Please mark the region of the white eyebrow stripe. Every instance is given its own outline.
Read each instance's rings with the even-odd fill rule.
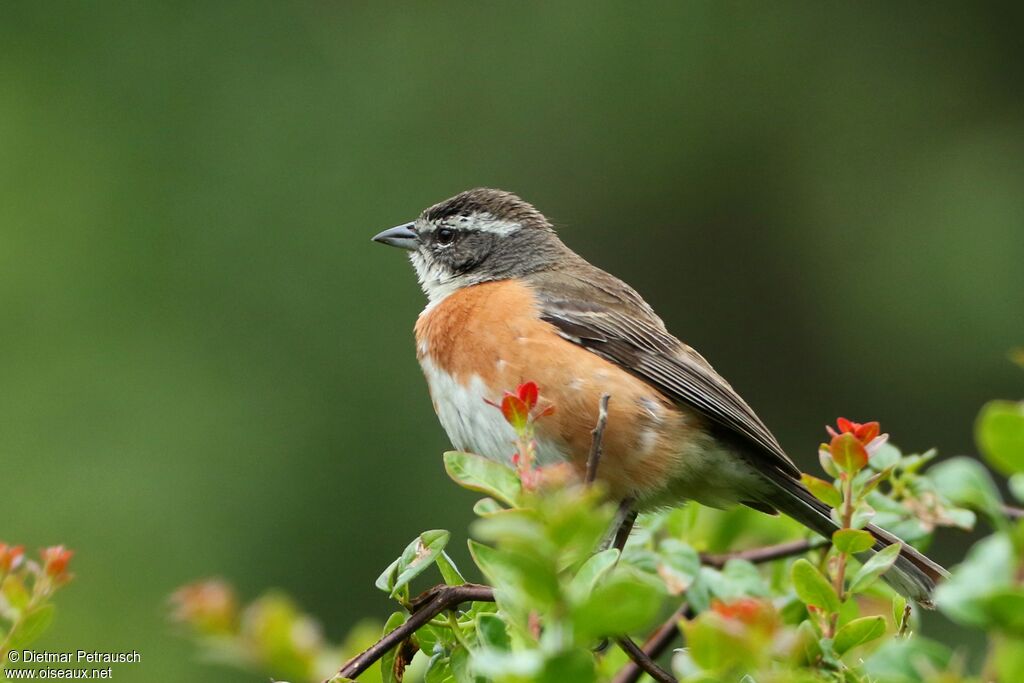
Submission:
[[[478,214],[472,223],[471,227],[480,231],[504,236],[515,232],[521,229],[521,225],[518,222],[498,219],[489,214]]]

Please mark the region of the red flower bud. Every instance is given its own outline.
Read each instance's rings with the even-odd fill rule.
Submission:
[[[238,604],[234,592],[230,586],[220,579],[208,579],[178,589],[169,599],[174,607],[172,618],[176,621],[188,624],[202,633],[226,633],[232,631],[237,620]]]
[[[865,423],[858,423],[842,417],[837,419],[838,433],[829,426],[825,427],[831,436],[835,437],[841,434],[852,434],[861,444],[866,446],[879,435],[880,429],[880,424],[876,421]]]
[[[528,381],[519,385],[516,392],[517,396],[526,406],[528,412],[532,410],[538,401],[539,395],[539,390],[537,384],[532,381]]]
[[[775,614],[772,605],[765,601],[748,597],[736,599],[727,603],[714,598],[711,603],[711,610],[716,614],[725,619],[738,621],[748,626],[760,626],[770,628],[775,624]]]
[[[16,546],[10,546],[0,542],[0,573],[4,573],[18,568],[23,560],[24,554],[24,546],[20,545]]]
[[[62,546],[53,546],[46,548],[41,551],[41,557],[43,561],[43,569],[45,574],[55,580],[61,580],[69,578],[66,573],[66,569],[69,561],[74,554],[74,551],[69,550]]]

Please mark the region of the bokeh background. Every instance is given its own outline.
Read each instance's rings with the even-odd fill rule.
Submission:
[[[270,586],[289,591],[339,639],[359,616],[386,616],[388,605],[371,581],[418,531],[439,526],[463,534],[473,498],[447,481],[438,456],[446,447],[414,358],[410,329],[424,301],[401,254],[370,243],[369,236],[464,188],[483,185],[515,190],[551,216],[572,248],[635,285],[680,336],[705,353],[750,401],[798,461],[811,468],[824,425],[838,415],[877,420],[908,451],[934,446],[947,455],[973,452],[972,420],[985,399],[1021,397],[1024,375],[1006,360],[1008,349],[1024,342],[1024,47],[1021,6],[980,3],[439,3],[246,2],[25,2],[0,5],[0,538],[34,546],[63,542],[76,549],[76,581],[60,596],[58,621],[39,647],[140,650],[143,664],[116,668],[119,680],[245,681],[256,678],[202,666],[165,621],[165,597],[176,585],[211,574],[229,577],[247,598]],[[935,554],[948,563],[961,556],[968,539],[946,535]],[[929,626],[934,636],[957,638],[939,619]]]

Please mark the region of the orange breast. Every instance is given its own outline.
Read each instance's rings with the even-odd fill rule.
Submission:
[[[482,385],[490,400],[499,401],[503,393],[530,379],[538,384],[542,396],[556,405],[556,413],[537,422],[537,440],[566,455],[581,474],[585,468],[601,395],[607,392],[611,397],[599,476],[608,483],[613,495],[649,498],[665,488],[681,469],[689,448],[704,434],[705,421],[694,413],[681,411],[653,388],[612,363],[561,337],[552,325],[540,319],[536,299],[528,286],[511,280],[470,286],[453,294],[423,312],[416,325],[417,354],[429,377],[440,371],[461,386]],[[472,429],[479,421],[461,413],[476,410],[471,403],[450,404],[451,398],[438,390],[435,379],[431,381],[432,398],[443,423],[457,421],[461,427]],[[495,459],[507,459],[508,453],[480,453]],[[481,409],[498,411],[481,400]]]

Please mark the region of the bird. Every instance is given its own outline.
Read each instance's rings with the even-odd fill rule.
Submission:
[[[376,234],[372,241],[406,250],[428,303],[415,323],[416,351],[437,417],[455,448],[507,463],[515,433],[494,405],[509,388],[529,379],[558,410],[534,426],[539,464],[567,463],[581,474],[585,471],[601,396],[609,397],[598,477],[623,511],[617,542],[624,543],[638,512],[692,501],[720,509],[742,504],[769,514],[783,513],[828,539],[836,528],[828,507],[803,486],[800,471],[762,420],[703,356],[671,334],[650,305],[631,286],[588,262],[561,241],[550,221],[537,208],[509,191],[476,187],[424,209],[416,219]],[[869,524],[875,543],[867,555],[899,542],[902,547],[894,565],[883,577],[900,593],[927,607],[937,583],[947,575],[942,567],[885,530]]]

